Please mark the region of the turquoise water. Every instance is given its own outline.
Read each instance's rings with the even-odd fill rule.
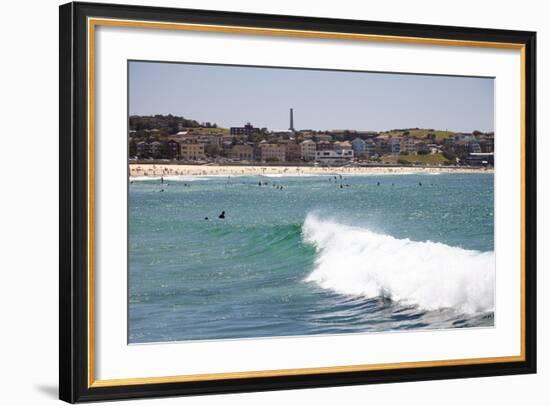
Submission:
[[[480,173],[427,175],[260,177],[167,177],[163,186],[159,179],[134,179],[129,186],[129,343],[320,334],[334,334],[436,328],[493,326],[494,279],[493,174]],[[226,212],[226,219],[217,219],[221,210]]]

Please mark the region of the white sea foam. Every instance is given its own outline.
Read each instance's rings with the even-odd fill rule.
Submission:
[[[365,228],[346,225],[330,220],[322,220],[316,215],[308,214],[302,229],[304,241],[315,246],[318,254],[314,269],[305,280],[317,283],[322,288],[349,295],[369,297],[384,296],[406,304],[417,305],[427,310],[453,308],[461,312],[472,313],[494,310],[495,252],[482,252],[464,249],[430,241],[420,242],[374,233]]]

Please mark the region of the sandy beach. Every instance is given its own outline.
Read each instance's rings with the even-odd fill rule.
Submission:
[[[353,175],[370,174],[375,175],[400,174],[445,173],[492,173],[493,169],[478,168],[432,167],[407,166],[399,167],[326,167],[304,166],[269,166],[251,165],[247,166],[229,165],[190,165],[168,164],[137,164],[132,163],[130,166],[130,177],[155,176],[180,175],[185,176],[247,176],[270,175],[318,175],[341,174]]]

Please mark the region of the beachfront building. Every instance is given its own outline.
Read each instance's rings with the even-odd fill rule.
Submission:
[[[352,150],[352,145],[351,143],[347,141],[344,141],[340,142],[338,141],[333,143],[333,148],[335,151],[342,150]]]
[[[470,153],[466,158],[466,162],[468,165],[477,166],[494,166],[494,153],[492,152],[490,153]]]
[[[138,157],[143,158],[156,158],[160,157],[161,151],[161,143],[157,141],[149,142],[141,141],[136,144],[136,153]]]
[[[480,148],[482,153],[490,153],[494,152],[494,138],[484,138],[479,141]]]
[[[202,160],[206,158],[204,148],[204,144],[194,143],[180,143],[180,156],[182,160]]]
[[[286,161],[296,161],[300,160],[301,156],[301,145],[297,143],[293,142],[289,142],[286,144],[286,148],[285,157]]]
[[[399,155],[401,151],[401,139],[397,138],[392,138],[388,141],[389,147],[389,152],[393,155]]]
[[[322,165],[340,165],[344,164],[349,163],[353,160],[354,154],[352,149],[341,149],[339,150],[332,150],[316,151],[315,161]]]
[[[315,155],[317,147],[315,142],[311,139],[307,139],[300,143],[301,154],[301,158],[306,161],[310,161],[315,159]]]
[[[285,145],[281,144],[264,143],[260,143],[259,145],[261,153],[261,161],[273,161],[284,162],[286,159],[286,149]]]
[[[319,151],[324,151],[333,150],[334,148],[333,144],[331,142],[327,141],[318,141],[316,145],[316,150]]]
[[[245,160],[250,161],[252,161],[254,157],[254,148],[250,145],[234,145],[231,149],[229,155],[230,158],[243,161]]]
[[[356,156],[364,155],[365,154],[366,146],[366,142],[360,138],[356,137],[358,138],[353,139],[351,143],[354,154]]]
[[[480,153],[482,152],[479,143],[475,142],[469,142],[468,145],[468,149],[470,153]]]
[[[172,139],[167,142],[167,148],[168,158],[171,159],[178,159],[180,154],[180,144],[176,141]]]
[[[366,156],[370,157],[376,154],[376,143],[372,140],[374,139],[369,139],[365,141],[365,152],[364,152]]]
[[[376,146],[375,153],[379,155],[380,156],[384,155],[390,152],[388,140],[385,138],[377,138],[375,142]]]
[[[404,137],[401,139],[400,148],[400,152],[412,153],[416,152],[416,150],[414,140],[412,137]]]
[[[136,144],[136,153],[138,157],[144,157],[148,155],[148,143],[144,141],[141,141]]]
[[[158,141],[154,141],[150,143],[150,148],[149,146],[151,156],[156,158],[160,156],[161,150],[161,143]]]

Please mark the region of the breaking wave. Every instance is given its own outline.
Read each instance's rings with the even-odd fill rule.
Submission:
[[[407,305],[416,305],[427,310],[453,308],[459,312],[472,313],[494,311],[495,261],[494,252],[482,252],[464,249],[430,241],[420,242],[407,239],[398,239],[388,235],[374,233],[365,228],[341,224],[335,221],[320,219],[317,215],[308,214],[302,228],[302,236],[305,242],[315,247],[317,256],[313,270],[305,281],[317,283],[321,287],[341,294],[371,298],[383,296]]]

